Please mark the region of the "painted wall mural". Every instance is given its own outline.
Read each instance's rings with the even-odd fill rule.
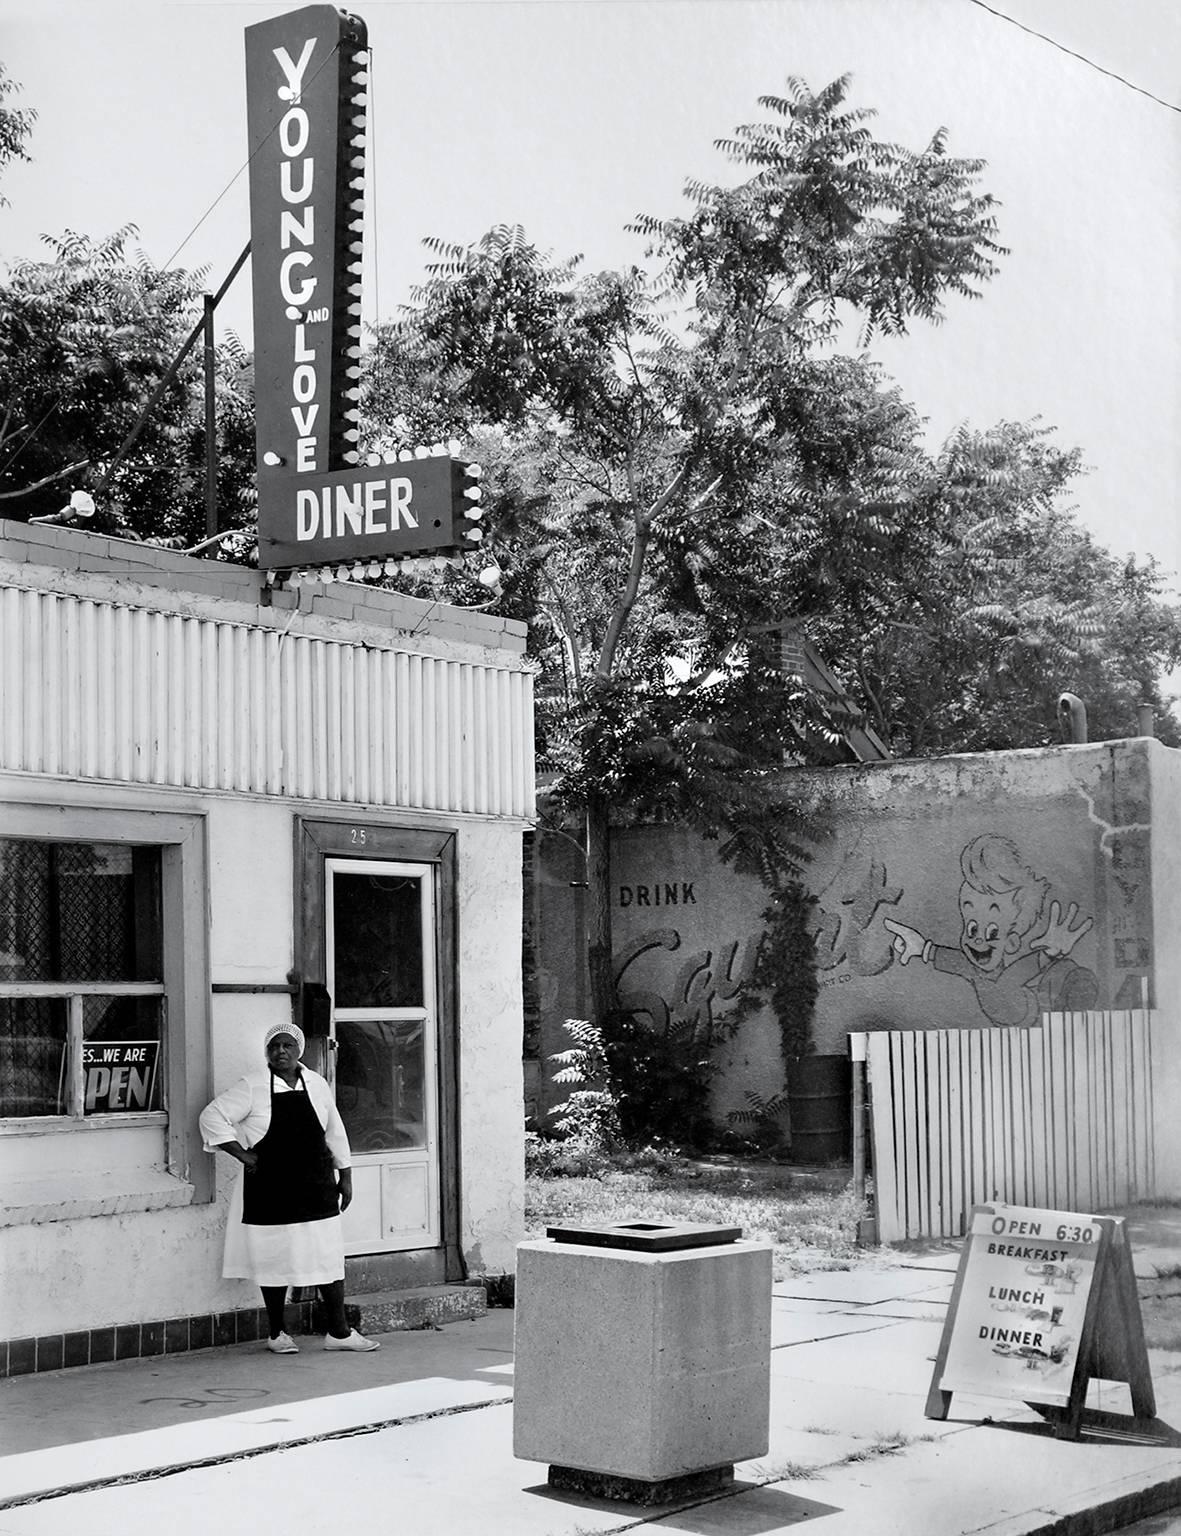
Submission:
[[[915,928],[888,918],[883,923],[893,937],[893,950],[903,966],[916,959],[943,974],[960,977],[972,987],[984,1018],[992,1025],[1030,1025],[1042,1011],[1082,1010],[1095,1006],[1100,991],[1095,973],[1070,958],[1070,952],[1093,927],[1093,917],[1080,917],[1078,902],[1071,901],[1064,914],[1059,900],[1050,900],[1050,882],[1037,874],[1009,837],[981,834],[963,848],[960,858],[961,881],[957,897],[961,928],[954,943],[938,943]]]
[[[749,977],[758,938],[729,939],[682,956],[687,945],[679,929],[670,927],[641,934],[617,952],[615,972],[621,1003],[629,1010],[647,1015],[654,1029],[663,1033],[676,1024],[691,1027],[695,1033],[708,1034],[738,996],[744,981]],[[677,962],[671,970],[658,964],[645,979],[641,963],[645,956],[677,955]]]
[[[819,1053],[844,1053],[849,1030],[1029,1025],[1042,1011],[1135,1006],[1151,994],[1154,958],[1149,750],[1160,744],[1130,741],[1069,749],[800,773],[797,779],[822,831],[806,879],[815,897],[814,934],[820,989],[813,1032]],[[719,863],[715,845],[673,826],[620,831],[614,842],[613,930],[620,999],[664,1030],[672,1024],[708,1026],[727,1016],[753,966],[768,898],[764,887]],[[728,1045],[723,1110],[742,1107],[744,1091],[783,1081],[776,1022],[764,1011],[746,1020]],[[580,948],[568,919],[560,948],[552,942],[545,960],[563,1000],[575,991],[565,971]],[[556,938],[562,902],[546,897],[541,922]],[[563,1049],[559,1018],[544,1049]],[[561,1017],[579,1016],[561,1002]]]

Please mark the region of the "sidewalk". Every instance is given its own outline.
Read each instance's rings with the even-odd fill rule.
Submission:
[[[380,1352],[353,1357],[325,1353],[309,1338],[296,1357],[277,1357],[256,1343],[0,1381],[0,1536],[167,1532],[167,1536],[228,1535],[284,1526],[305,1536],[389,1527],[407,1536],[586,1536],[627,1531],[712,1536],[766,1536],[805,1523],[821,1536],[927,1536],[1098,1533],[1181,1500],[1181,1363],[1181,1353],[1150,1350],[1160,1437],[1089,1436],[1076,1443],[1056,1440],[1038,1417],[1020,1405],[955,1397],[948,1422],[927,1420],[922,1413],[959,1252],[950,1244],[913,1253],[888,1252],[856,1270],[806,1275],[776,1283],[773,1306],[771,1450],[765,1458],[740,1465],[732,1492],[656,1511],[549,1492],[545,1467],[512,1458],[512,1312],[500,1311],[432,1331],[385,1334]],[[1149,1276],[1181,1266],[1181,1211],[1160,1211],[1129,1223],[1138,1274]],[[1091,1403],[1119,1413],[1128,1409],[1126,1388],[1097,1386]]]

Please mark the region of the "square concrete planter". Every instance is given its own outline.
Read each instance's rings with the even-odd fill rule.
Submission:
[[[550,1483],[643,1502],[731,1478],[734,1462],[764,1455],[768,1450],[772,1260],[770,1244],[750,1241],[650,1252],[547,1239],[519,1245],[515,1310],[514,1451],[519,1458],[550,1463]]]

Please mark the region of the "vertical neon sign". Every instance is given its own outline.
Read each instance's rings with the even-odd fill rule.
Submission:
[[[361,329],[361,262],[365,155],[367,34],[364,22],[329,5],[313,5],[245,29],[246,45],[260,538],[285,532],[273,525],[288,503],[291,477],[338,470],[356,462],[357,404]]]
[[[363,20],[328,5],[313,5],[246,28],[260,568],[275,569],[469,547],[479,542],[477,466],[457,465],[441,450],[426,459],[403,453],[391,466],[358,467],[362,244],[366,125],[367,33]]]

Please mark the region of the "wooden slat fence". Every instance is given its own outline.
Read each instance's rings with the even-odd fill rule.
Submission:
[[[1157,1115],[1165,1111],[1160,1084],[1165,1025],[1157,1012],[1138,1011],[1049,1014],[1032,1027],[874,1031],[849,1037],[855,1059],[866,1061],[875,1201],[880,1242],[963,1235],[972,1205],[993,1200],[1052,1209],[1089,1212],[1131,1204],[1157,1195]]]

